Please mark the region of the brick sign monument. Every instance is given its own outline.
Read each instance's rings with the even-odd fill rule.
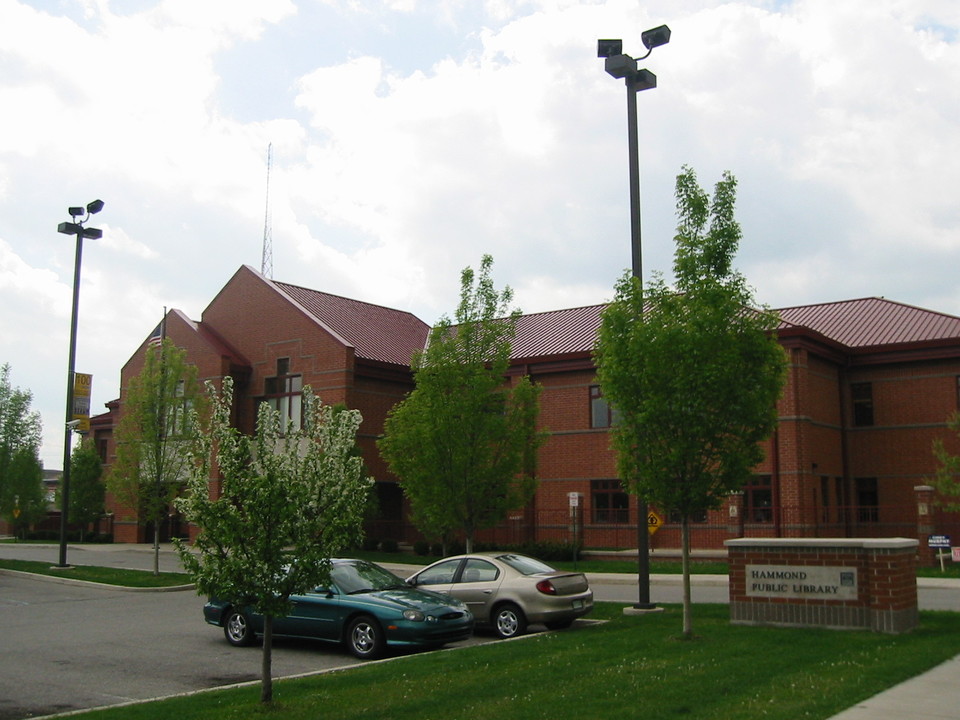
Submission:
[[[916,573],[917,540],[901,538],[866,539],[740,538],[726,541],[729,558],[729,583],[731,623],[743,625],[811,626],[843,629],[867,629],[888,633],[906,632],[916,627],[918,620]]]

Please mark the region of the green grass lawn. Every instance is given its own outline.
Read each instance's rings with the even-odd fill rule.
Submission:
[[[592,617],[609,621],[589,627],[444,652],[427,652],[313,677],[275,682],[273,705],[259,706],[259,686],[213,692],[82,714],[86,720],[125,720],[170,717],[180,720],[267,717],[301,720],[329,717],[339,720],[428,720],[561,719],[594,720],[634,718],[649,720],[686,717],[708,720],[826,718],[886,688],[960,653],[960,614],[923,612],[920,629],[900,636],[826,630],[731,627],[726,605],[696,605],[693,624],[699,636],[694,641],[680,641],[680,608],[669,605],[663,613],[624,618],[621,605],[601,603]],[[260,652],[250,652],[251,668],[257,667]]]
[[[178,586],[192,583],[190,576],[183,573],[161,572],[158,576],[149,571],[88,566],[72,566],[65,568],[52,567],[49,562],[5,559],[0,559],[0,569],[4,569],[106,584],[129,587],[154,588]]]

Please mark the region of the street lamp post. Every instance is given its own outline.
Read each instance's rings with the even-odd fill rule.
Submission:
[[[80,207],[70,207],[68,211],[72,218],[72,222],[61,222],[58,226],[58,233],[76,236],[76,244],[71,323],[67,379],[63,465],[61,485],[61,513],[59,558],[58,567],[68,567],[66,560],[67,535],[72,434],[77,424],[74,418],[74,399],[75,365],[79,288],[83,238],[98,239],[102,237],[102,230],[94,228],[85,228],[84,224],[92,215],[100,212],[104,205],[103,201],[98,199],[87,204],[86,208]],[[76,218],[85,214],[81,221]]]
[[[613,77],[626,80],[627,100],[630,205],[631,221],[631,243],[632,275],[639,281],[641,296],[640,308],[643,313],[639,152],[637,110],[637,92],[657,87],[656,75],[645,69],[638,69],[638,60],[643,60],[651,54],[653,49],[669,42],[672,31],[665,25],[642,32],[641,40],[648,53],[636,59],[622,52],[622,39],[598,39],[598,57],[605,58],[605,71]],[[634,607],[640,610],[648,610],[656,607],[650,602],[649,535],[646,520],[647,502],[638,494],[637,501],[638,582],[639,592],[638,602]]]

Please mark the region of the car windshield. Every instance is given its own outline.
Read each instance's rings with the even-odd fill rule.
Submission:
[[[497,555],[497,559],[505,563],[519,572],[524,575],[530,575],[544,573],[555,572],[555,569],[536,559],[525,556],[512,554]]]
[[[375,564],[363,561],[346,563],[336,563],[331,570],[331,579],[343,594],[351,594],[400,588],[405,586],[404,581],[390,572]]]

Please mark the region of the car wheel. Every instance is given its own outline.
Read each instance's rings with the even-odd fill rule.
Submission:
[[[224,624],[224,634],[227,641],[232,645],[240,647],[252,644],[254,640],[254,635],[248,619],[245,614],[238,610],[230,609],[227,614],[226,620]]]
[[[347,641],[350,652],[356,657],[362,659],[371,659],[379,657],[384,652],[385,642],[380,626],[371,616],[360,616],[351,623],[348,630]]]
[[[551,630],[556,630],[569,628],[573,624],[574,620],[573,618],[565,619],[566,620],[554,621],[545,623],[546,627]]]
[[[514,637],[521,635],[526,631],[527,623],[524,613],[518,606],[512,603],[506,603],[497,607],[494,617],[494,627],[499,637],[504,639]]]

